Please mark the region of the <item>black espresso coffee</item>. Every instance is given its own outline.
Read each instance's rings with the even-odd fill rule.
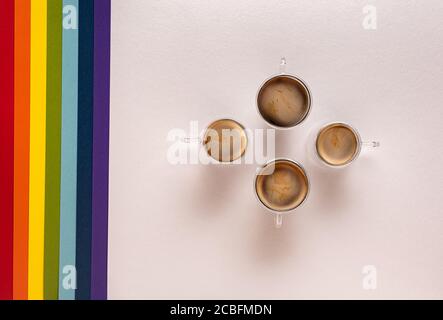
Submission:
[[[257,101],[259,112],[268,123],[275,126],[285,128],[292,127],[302,122],[308,115],[311,105],[311,100],[309,90],[303,82],[294,77],[286,75],[281,75],[268,80],[262,87],[259,92]]]
[[[246,132],[243,126],[239,123],[230,119],[221,119],[210,124],[206,130],[203,140],[203,144],[207,152],[211,157],[220,162],[232,162],[242,157],[246,150],[248,141]]]
[[[265,166],[258,174],[255,183],[255,187],[256,193],[260,201],[268,208],[277,212],[283,212],[292,210],[298,207],[307,197],[309,189],[308,179],[304,169],[293,161],[281,159],[282,160],[277,160]]]
[[[340,123],[335,123],[327,126],[320,131],[317,138],[316,145],[317,155],[326,163],[332,166],[342,166],[348,164],[354,160],[359,151],[359,139],[357,133],[348,125]]]

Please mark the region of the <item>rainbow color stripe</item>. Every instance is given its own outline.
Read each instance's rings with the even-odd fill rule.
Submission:
[[[111,0],[1,0],[0,5],[0,249],[0,300],[107,299],[107,280],[108,210],[110,51]]]

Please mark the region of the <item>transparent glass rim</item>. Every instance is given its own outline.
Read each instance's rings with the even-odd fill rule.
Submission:
[[[231,118],[220,118],[210,122],[201,133],[200,136],[200,144],[202,148],[204,148],[207,155],[214,164],[229,165],[233,164],[237,161],[243,159],[246,153],[249,146],[249,140],[250,138],[248,132],[243,124],[236,120]],[[232,161],[226,162],[220,161],[214,158],[208,153],[204,144],[204,138],[210,126],[219,121],[232,121],[238,124],[242,129],[245,133],[246,139],[246,145],[244,150],[240,157]]]
[[[256,95],[256,110],[261,118],[271,127],[275,129],[282,130],[290,130],[300,125],[308,118],[310,113],[311,113],[313,102],[312,92],[307,83],[297,76],[292,74],[283,73],[281,74],[276,74],[268,78],[260,85]],[[308,110],[304,116],[300,121],[293,125],[288,127],[279,126],[269,122],[268,120],[264,118],[260,111],[259,104],[259,97],[260,93],[266,84],[272,80],[281,77],[285,77],[294,80],[298,82],[305,88],[308,95],[309,102],[308,105]]]
[[[306,170],[303,165],[296,161],[292,159],[281,157],[270,160],[263,165],[257,168],[253,182],[253,191],[257,200],[263,208],[264,208],[270,213],[276,215],[286,215],[291,214],[305,204],[310,195],[311,187],[310,178]],[[263,170],[272,163],[275,163],[281,161],[286,161],[292,163],[301,169],[306,177],[308,189],[306,195],[301,203],[296,207],[288,210],[282,211],[273,210],[264,204],[258,195],[256,185],[258,177]]]
[[[314,143],[315,145],[315,154],[318,160],[319,160],[325,165],[332,168],[343,168],[348,166],[352,164],[360,155],[362,148],[362,139],[360,134],[358,130],[354,127],[348,123],[340,121],[332,121],[322,125],[316,134]],[[332,125],[340,125],[344,126],[349,129],[353,132],[357,139],[357,149],[355,153],[351,159],[346,163],[341,165],[333,165],[325,161],[319,154],[317,146],[317,142],[322,131]]]

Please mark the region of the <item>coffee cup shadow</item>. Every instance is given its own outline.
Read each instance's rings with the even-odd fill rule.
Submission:
[[[203,165],[199,168],[198,173],[193,181],[193,186],[189,194],[193,199],[192,203],[193,211],[201,215],[212,216],[222,213],[227,210],[227,207],[232,200],[239,183],[248,176],[248,170],[245,169],[243,164],[210,164],[208,165]]]
[[[349,203],[353,193],[348,183],[348,180],[353,167],[348,167],[337,170],[332,170],[329,168],[321,168],[316,166],[309,167],[310,178],[312,182],[311,187],[311,192],[309,202],[312,206],[313,211],[322,214],[338,214],[341,212],[345,211],[347,204]]]
[[[267,266],[271,265],[275,266],[281,263],[280,262],[293,256],[295,252],[294,234],[295,230],[290,220],[296,217],[288,216],[285,221],[287,225],[283,224],[283,227],[279,229],[275,228],[273,217],[270,213],[256,205],[254,212],[256,221],[252,235],[251,244],[252,247],[250,251],[251,257],[258,265]]]

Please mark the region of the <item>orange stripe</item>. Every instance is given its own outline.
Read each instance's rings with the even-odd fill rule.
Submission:
[[[30,0],[15,0],[15,89],[14,152],[14,238],[13,261],[13,296],[15,300],[26,300],[28,296],[28,229],[29,185],[29,147],[30,77]]]

